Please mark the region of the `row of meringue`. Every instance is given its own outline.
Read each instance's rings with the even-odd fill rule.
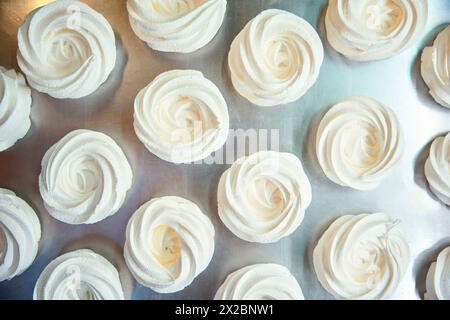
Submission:
[[[39,179],[39,189],[48,212],[56,219],[71,224],[91,224],[102,220],[118,211],[122,205],[132,184],[133,173],[126,156],[118,145],[108,135],[88,130],[75,130],[65,136],[48,150],[42,159],[42,169]],[[231,231],[244,240],[264,243],[275,242],[295,231],[303,219],[305,211],[311,202],[311,186],[299,159],[291,154],[272,152],[261,152],[237,160],[221,177],[217,193],[220,218]],[[330,109],[319,126],[317,137],[317,157],[326,175],[333,181],[339,184],[363,190],[376,187],[400,158],[403,150],[403,139],[397,119],[391,110],[368,98],[357,97],[350,98]],[[448,156],[450,149],[450,136],[439,138],[433,143],[425,170],[431,189],[444,203],[450,204],[450,182]],[[188,120],[194,111],[186,110],[186,115],[177,115],[182,123],[185,116]],[[189,101],[185,108],[195,107]],[[199,112],[206,117],[207,110]]]
[[[39,179],[39,187],[46,209],[55,219],[72,224],[90,224],[98,222],[115,213],[120,209],[132,184],[133,173],[126,156],[118,145],[108,135],[88,130],[76,130],[69,133],[48,150],[42,159],[42,169]],[[239,237],[247,241],[266,243],[275,242],[295,231],[300,224],[312,199],[310,183],[298,158],[292,154],[267,151],[238,159],[220,178],[217,195],[219,216],[226,226]],[[326,175],[336,183],[364,190],[377,186],[401,156],[403,148],[403,138],[396,118],[391,110],[368,98],[355,97],[338,104],[327,113],[319,126],[317,138],[317,157]],[[450,201],[450,182],[448,156],[450,149],[450,134],[436,140],[433,144],[424,169],[432,191],[447,205]]]
[[[18,32],[18,63],[33,88],[57,98],[80,98],[93,93],[108,77],[114,68],[116,57],[115,35],[110,25],[103,16],[82,2],[71,0],[61,0],[39,8],[28,15]],[[294,14],[281,10],[270,9],[262,12],[248,23],[232,43],[228,58],[232,82],[236,90],[251,102],[261,106],[273,106],[290,103],[300,98],[317,80],[324,57],[323,45],[315,29],[307,22]],[[395,3],[383,1],[368,1],[330,0],[325,19],[328,40],[335,49],[351,59],[365,61],[387,58],[411,46],[422,33],[427,20],[428,4],[426,0],[402,0]],[[156,50],[175,52],[192,52],[204,46],[215,36],[223,21],[227,5],[226,0],[189,1],[184,3],[157,1],[128,0],[127,5],[131,25],[136,34]],[[425,49],[422,58],[422,75],[436,101],[445,106],[450,107],[449,73],[447,60],[449,27],[437,37],[433,47]]]
[[[139,283],[160,293],[167,293],[180,291],[190,284],[209,264],[213,256],[215,232],[212,223],[196,204],[181,197],[162,197],[150,201],[141,206],[132,216],[127,226],[124,256],[128,268]],[[41,300],[108,300],[125,299],[119,275],[115,267],[103,257],[89,250],[78,250],[61,255],[50,263],[41,274],[35,286],[34,299]],[[216,294],[216,299],[303,299],[302,291],[296,280],[285,267],[273,264],[260,264],[246,267],[229,275]]]
[[[214,251],[214,228],[208,217],[191,201],[178,197],[164,197],[151,200],[139,208],[131,218],[127,226],[124,256],[130,271],[139,283],[161,293],[166,293],[179,291],[190,285],[199,274],[204,271],[211,261]],[[324,233],[317,244],[313,254],[314,269],[323,287],[338,299],[387,299],[394,293],[404,275],[409,264],[409,251],[408,246],[399,228],[399,222],[382,213],[339,217]],[[89,250],[79,250],[59,256],[47,266],[40,276],[35,286],[34,299],[58,300],[71,299],[125,299],[118,271],[108,260]],[[0,265],[0,281],[10,279],[26,270],[35,258],[41,233],[39,220],[29,205],[8,190],[1,189],[0,196],[0,251],[3,261]],[[272,264],[249,266],[230,274],[217,292],[215,299],[303,299],[302,291],[299,284],[286,268]],[[447,249],[440,254],[436,263],[432,264],[428,273],[426,299],[448,299],[450,294],[447,289],[450,273],[450,253]]]
[[[125,298],[120,276],[115,266],[102,256],[88,249],[80,249],[62,255],[53,260],[42,272],[35,286],[33,296],[34,300],[124,300]],[[215,296],[214,300],[304,300],[303,294],[299,284],[286,267],[275,264],[258,264],[245,267],[230,274],[218,290]],[[177,277],[170,280],[174,283],[178,281]]]
[[[318,241],[313,255],[314,269],[323,287],[338,299],[389,299],[398,287],[409,264],[409,250],[396,221],[383,213],[339,217],[326,231]],[[194,203],[178,197],[164,197],[147,202],[131,217],[127,230],[127,241],[124,254],[127,264],[139,283],[161,293],[180,291],[209,265],[214,249],[212,245],[203,253],[204,246],[214,242],[214,229],[208,219]],[[118,273],[114,266],[101,256],[89,250],[79,250],[62,255],[50,263],[41,274],[35,287],[34,298],[48,300],[85,299],[125,299]],[[231,273],[217,291],[215,300],[304,300],[300,285],[285,267],[274,264],[258,264],[248,266]],[[432,264],[428,273],[426,299],[448,299],[450,294],[446,285],[450,279],[450,252],[447,247],[439,256],[437,262]],[[195,236],[191,231],[195,224],[200,235]],[[186,212],[186,217],[178,217]]]

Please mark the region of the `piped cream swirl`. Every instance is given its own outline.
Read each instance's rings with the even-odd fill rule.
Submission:
[[[295,155],[287,153],[281,153],[270,151],[264,151],[237,160],[221,177],[218,188],[218,210],[221,220],[235,235],[244,240],[252,242],[268,243],[275,242],[289,235],[296,230],[303,220],[305,212],[312,200],[311,186],[300,161]]]
[[[287,104],[300,98],[308,91],[317,80],[324,57],[324,53],[322,43],[316,31],[308,22],[297,16],[285,11],[272,9],[264,11],[249,22],[234,40],[231,46],[228,59],[232,82],[238,93],[254,104],[265,107]]]
[[[41,92],[46,93],[56,98],[81,98],[94,92],[108,77],[114,67],[116,59],[116,50],[114,33],[108,21],[100,14],[82,2],[71,0],[56,1],[37,9],[29,14],[19,29],[18,36],[18,64],[26,76],[30,86]]]
[[[131,272],[139,283],[160,293],[170,293],[179,291],[190,285],[199,274],[204,271],[210,262],[214,252],[214,239],[215,233],[213,225],[207,216],[203,214],[199,207],[191,201],[178,197],[164,197],[154,199],[144,204],[134,213],[127,226],[124,252],[125,260]]]
[[[62,255],[53,260],[44,270],[39,277],[35,287],[33,296],[34,300],[124,300],[124,294],[118,271],[109,261],[102,256],[88,249],[80,249]]]
[[[439,255],[436,262],[432,263],[427,274],[426,281],[426,292],[424,298],[427,300],[450,300],[450,247],[446,247]]]
[[[426,25],[428,14],[428,0],[329,0],[325,21],[328,41],[334,49],[350,59],[358,61],[368,61],[384,59],[395,55],[408,48],[417,41],[422,34]]]
[[[234,272],[228,275],[225,281],[218,290],[215,296],[215,300],[305,300],[300,286],[295,278],[286,267],[275,264],[257,264],[245,267]]]
[[[337,184],[360,190],[368,190],[376,188],[389,173],[402,156],[404,148],[404,141],[399,121],[393,111],[373,99],[365,97],[350,97],[331,108],[322,119],[319,126],[316,139],[316,151],[319,163],[328,178]]]
[[[229,127],[229,118],[227,105],[219,89],[209,80],[205,78],[201,72],[192,70],[173,70],[159,75],[147,86],[138,93],[134,103],[134,128],[138,137],[148,150],[164,160],[174,163],[189,163],[204,159],[224,145],[227,139]]]
[[[349,215],[338,218],[323,234],[313,252],[313,262],[315,271],[322,286],[330,293],[337,298],[344,299],[359,299],[364,300],[387,299],[394,293],[403,277],[409,264],[409,251],[408,246],[399,229],[398,222],[391,219],[387,214],[381,213],[369,214]]]
[[[424,80],[430,89],[430,93],[436,101],[438,103],[445,107],[450,108],[450,26],[449,26],[441,32],[437,37],[432,47],[425,48],[422,55],[421,73]]]
[[[23,200],[17,196],[10,190],[0,188],[0,281],[9,280],[22,273],[33,263],[38,251],[38,247],[41,236],[41,226],[38,218],[34,210]]]
[[[54,218],[69,224],[91,224],[100,221],[117,212],[124,202],[127,191],[131,188],[132,180],[132,171],[127,159],[121,148],[107,135],[94,131],[81,129],[70,132],[48,150],[42,160],[42,169],[39,179],[39,188],[46,208]]]
[[[133,30],[139,38],[147,43],[149,47],[159,51],[170,52],[191,53],[205,46],[214,38],[222,24],[225,16],[227,1],[225,0],[127,0],[127,6],[130,23]]]
[[[8,70],[0,66],[0,152],[5,150],[14,145],[17,141],[25,136],[31,125],[30,115],[32,99],[31,98],[31,91],[27,85],[23,76],[12,69]]]
[[[425,174],[432,192],[446,205],[450,206],[450,132],[444,137],[437,137],[432,144],[429,156],[425,164]]]

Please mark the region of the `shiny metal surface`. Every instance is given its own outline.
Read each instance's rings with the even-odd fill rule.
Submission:
[[[25,138],[8,151],[0,153],[0,186],[12,189],[36,208],[43,228],[43,234],[38,255],[33,265],[23,275],[0,284],[0,299],[31,299],[34,285],[41,271],[53,258],[70,249],[83,247],[92,248],[119,264],[129,296],[134,299],[211,299],[228,273],[249,264],[274,261],[288,267],[298,280],[307,299],[332,299],[319,284],[312,267],[312,251],[318,238],[333,220],[341,215],[384,211],[400,219],[411,249],[412,261],[406,276],[394,299],[417,299],[422,297],[426,271],[443,246],[450,243],[450,209],[439,203],[428,190],[423,171],[423,167],[430,143],[435,137],[450,130],[450,111],[437,105],[428,94],[427,89],[418,72],[421,52],[450,21],[450,0],[431,0],[428,25],[421,41],[411,49],[389,60],[370,63],[352,63],[331,49],[326,40],[323,21],[327,0],[228,0],[227,18],[215,39],[208,46],[193,54],[185,55],[159,53],[151,50],[133,33],[129,24],[125,0],[91,0],[86,2],[108,19],[116,33],[118,41],[118,61],[111,77],[96,93],[86,98],[73,101],[57,100],[33,90],[32,128]],[[232,128],[280,128],[280,150],[294,153],[302,159],[313,188],[313,201],[300,228],[291,236],[271,245],[246,243],[232,235],[218,219],[216,205],[217,182],[226,165],[174,165],[163,161],[148,152],[136,137],[133,128],[133,103],[136,93],[161,72],[176,68],[191,68],[200,70],[221,89],[228,103]],[[229,77],[226,58],[232,40],[248,21],[261,11],[270,8],[282,8],[303,17],[316,27],[324,43],[326,54],[318,82],[302,99],[287,106],[264,110],[250,104],[233,90]],[[130,161],[134,172],[134,184],[123,207],[117,214],[95,225],[75,226],[64,224],[50,217],[43,206],[38,190],[40,162],[46,150],[66,133],[76,128],[86,128],[106,132],[121,145]],[[151,198],[165,195],[179,195],[195,201],[212,218],[216,231],[216,250],[211,264],[187,289],[175,294],[161,295],[132,282],[121,259],[127,221],[136,209]],[[318,121],[332,104],[350,95],[368,95],[391,107],[399,115],[407,141],[407,148],[404,158],[393,174],[378,189],[371,192],[359,192],[338,186],[328,181],[317,164],[313,141]],[[17,29],[29,11],[50,1],[2,0],[0,4],[0,65],[16,68]]]

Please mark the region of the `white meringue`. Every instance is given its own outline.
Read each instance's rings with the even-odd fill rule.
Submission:
[[[227,139],[229,127],[229,118],[227,105],[220,91],[212,82],[205,78],[201,72],[192,70],[173,70],[159,75],[147,86],[138,93],[134,103],[134,128],[138,137],[148,150],[160,158],[173,163],[189,163],[204,159],[224,145]]]
[[[425,28],[428,16],[428,0],[329,0],[325,21],[328,41],[335,50],[352,60],[361,61],[370,61],[383,59],[391,57],[410,47],[422,34]]]
[[[436,262],[432,263],[426,277],[426,292],[424,296],[425,300],[450,300],[450,247],[446,247],[439,255]]]
[[[23,76],[12,69],[8,71],[3,67],[0,66],[0,152],[5,150],[14,145],[17,141],[25,136],[31,125],[30,115],[32,99],[31,98],[31,91],[27,85]]]
[[[430,90],[430,93],[436,101],[438,103],[445,107],[450,108],[450,26],[449,26],[441,32],[437,37],[432,47],[425,48],[422,55],[421,72],[423,78]]]
[[[118,271],[109,261],[102,256],[88,249],[80,249],[62,255],[53,260],[44,270],[41,274],[35,286],[33,298],[36,300],[124,300],[124,294]]]
[[[214,300],[305,300],[300,286],[295,278],[286,267],[275,264],[255,264],[240,269],[228,275],[225,281],[218,290],[215,296]]]
[[[341,299],[359,299],[364,300],[387,299],[395,292],[409,264],[409,249],[398,227],[399,221],[393,221],[387,214],[381,213],[370,214],[349,215],[338,218],[323,234],[313,252],[313,260],[314,268],[320,282],[325,289],[334,296]]]
[[[425,175],[432,191],[444,204],[450,206],[450,132],[444,137],[437,137],[432,144],[429,156],[425,164]]]
[[[132,171],[127,159],[121,148],[108,135],[90,130],[75,130],[66,135],[46,152],[42,161],[42,169],[39,179],[39,188],[46,208],[54,218],[69,224],[91,224],[100,221],[117,212],[124,202],[126,195],[132,184]]]
[[[124,250],[125,260],[131,272],[139,283],[159,293],[170,293],[179,291],[190,285],[194,279],[209,265],[214,252],[214,239],[215,233],[213,225],[207,216],[203,214],[199,207],[191,201],[178,197],[163,197],[154,199],[144,204],[134,213],[127,226]]]
[[[232,82],[238,93],[254,104],[265,107],[287,104],[297,100],[304,95],[317,80],[324,57],[323,45],[316,31],[308,22],[293,14],[282,10],[271,9],[262,12],[249,22],[234,40],[231,46],[228,59]]]
[[[19,29],[18,36],[18,44],[19,48],[17,56],[18,64],[26,76],[30,86],[55,98],[81,98],[94,92],[101,84],[105,82],[115,65],[116,57],[115,35],[108,21],[100,14],[82,2],[71,0],[59,0],[44,6],[30,13]]]
[[[398,119],[393,111],[373,99],[365,97],[350,97],[331,108],[322,119],[318,129],[316,141],[316,152],[319,163],[327,177],[337,184],[360,190],[368,190],[376,188],[389,173],[402,156],[404,149],[404,140]]]
[[[218,210],[221,221],[238,237],[248,242],[271,243],[289,235],[296,230],[303,220],[305,211],[311,203],[312,197],[311,185],[299,159],[294,154],[264,151],[237,160],[221,177],[218,188]]]
[[[0,188],[0,281],[9,280],[25,271],[33,262],[37,254],[39,242],[41,237],[41,226],[38,218],[34,210],[23,200],[17,196],[10,190]]]
[[[139,38],[147,43],[149,47],[159,51],[168,52],[191,53],[207,45],[214,37],[217,33],[223,22],[226,10],[227,0],[127,0],[127,6],[130,23],[133,30]]]

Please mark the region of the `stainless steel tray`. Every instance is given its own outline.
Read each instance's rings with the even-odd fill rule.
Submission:
[[[435,137],[450,130],[450,112],[433,101],[418,71],[421,51],[450,21],[450,0],[430,0],[429,22],[422,39],[411,49],[389,60],[370,63],[352,63],[331,49],[326,40],[323,21],[327,0],[228,0],[226,20],[213,42],[196,53],[187,55],[167,54],[153,51],[135,36],[129,24],[125,0],[91,0],[86,2],[105,16],[114,28],[118,41],[118,61],[111,77],[93,96],[73,101],[61,100],[33,91],[32,128],[25,138],[8,151],[0,153],[0,186],[10,188],[34,206],[41,220],[43,232],[39,253],[33,265],[23,275],[0,284],[0,299],[31,299],[34,285],[41,271],[53,258],[70,249],[85,247],[94,249],[120,264],[129,297],[136,299],[210,299],[227,274],[236,269],[252,263],[275,262],[287,266],[299,281],[307,299],[331,299],[320,285],[312,268],[312,251],[319,236],[335,218],[345,214],[384,211],[400,219],[411,248],[412,262],[405,278],[394,298],[417,299],[422,296],[426,271],[440,249],[450,242],[450,209],[437,201],[427,188],[423,167],[430,143]],[[161,72],[178,68],[199,69],[220,88],[228,103],[232,128],[280,129],[280,150],[297,154],[302,159],[313,188],[313,201],[300,228],[291,236],[275,244],[262,245],[243,242],[230,233],[217,217],[216,194],[218,180],[226,165],[174,165],[163,161],[148,152],[136,137],[133,128],[133,103],[136,93]],[[226,59],[231,41],[249,20],[268,7],[285,9],[304,18],[317,27],[326,49],[326,56],[317,84],[300,100],[287,106],[263,110],[248,103],[233,90],[229,77]],[[92,226],[73,226],[61,223],[50,217],[43,206],[38,190],[40,162],[46,150],[66,133],[77,128],[93,129],[109,134],[123,147],[134,171],[134,184],[122,209],[112,217]],[[216,250],[211,264],[187,289],[175,294],[161,295],[134,283],[123,265],[122,248],[125,238],[125,227],[129,218],[140,205],[151,198],[164,195],[179,195],[195,201],[212,218],[216,231]],[[315,158],[313,139],[319,119],[332,104],[350,95],[367,95],[377,99],[394,109],[401,120],[407,141],[406,154],[394,173],[374,192],[359,192],[337,186],[326,179]],[[2,0],[0,4],[0,65],[16,68],[17,33],[18,27],[28,12],[50,1]]]

